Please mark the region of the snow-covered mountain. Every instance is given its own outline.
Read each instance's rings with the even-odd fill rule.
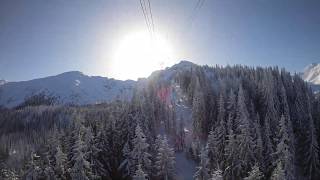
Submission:
[[[0,79],[0,86],[6,83],[7,83],[7,81],[2,79]]]
[[[105,77],[93,76],[89,76],[77,71],[71,71],[73,72],[68,72],[54,76],[27,81],[15,82],[7,82],[0,86],[0,106],[10,107],[14,107],[21,104],[28,98],[41,93],[51,97],[55,97],[59,103],[82,104],[93,104],[103,102],[108,102],[117,99],[127,99],[131,98],[136,81],[123,81],[111,79]]]
[[[304,69],[304,70],[302,74],[302,78],[306,81],[313,84],[320,85],[320,63],[313,63],[309,65]]]
[[[28,81],[14,82],[0,81],[0,106],[11,107],[15,107],[22,104],[27,99],[33,96],[41,94],[57,99],[56,103],[67,104],[78,104],[82,105],[87,104],[92,104],[104,102],[109,102],[118,99],[127,100],[131,98],[135,87],[139,83],[139,87],[143,87],[147,79],[143,78],[136,81],[129,80],[125,81],[118,80],[97,76],[89,76],[77,71],[72,71],[57,75]],[[164,81],[171,79],[177,72],[186,70],[197,65],[187,61],[181,61],[181,62],[164,70],[155,71],[149,78],[150,79],[160,73],[161,73]]]

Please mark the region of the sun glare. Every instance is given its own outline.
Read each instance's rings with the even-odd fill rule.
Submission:
[[[149,33],[141,31],[128,34],[120,40],[114,55],[113,61],[111,65],[112,76],[118,79],[126,80],[127,79],[131,79],[136,80],[137,78],[149,76],[153,71],[158,70],[171,65],[175,63],[173,50],[171,44],[163,37],[159,34],[152,36]]]

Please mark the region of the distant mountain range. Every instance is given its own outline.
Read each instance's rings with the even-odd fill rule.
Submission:
[[[43,94],[47,96],[54,97],[58,101],[55,103],[76,104],[92,104],[96,103],[107,102],[118,99],[127,99],[131,98],[134,87],[136,83],[135,81],[123,81],[111,79],[105,77],[93,76],[89,76],[77,71],[71,71],[73,72],[68,72],[54,76],[27,81],[15,82],[11,82],[1,81],[0,92],[0,106],[13,107],[20,105],[27,99],[38,94]]]
[[[8,82],[4,80],[0,80],[0,106],[11,107],[15,107],[22,104],[24,102],[29,98],[39,94],[43,94],[49,97],[54,97],[58,104],[76,104],[81,105],[108,102],[119,99],[120,100],[129,100],[132,96],[135,88],[138,84],[143,85],[143,79],[136,81],[130,80],[124,81],[112,79],[106,77],[94,76],[89,76],[77,71],[72,71],[57,75],[28,81],[14,82]],[[320,64],[314,63],[306,67],[300,76],[306,81],[309,82],[315,91],[320,90]],[[176,73],[197,65],[187,61],[181,61],[181,62],[163,71],[156,71],[148,78],[152,78],[155,74],[160,73],[165,74],[161,77],[168,77],[162,80],[171,79],[170,77]]]
[[[56,104],[73,104],[77,105],[94,104],[108,102],[116,100],[129,100],[132,96],[135,88],[139,83],[139,88],[143,86],[145,79],[139,79],[138,81],[128,80],[125,81],[112,79],[106,77],[94,76],[89,76],[77,71],[72,71],[53,76],[27,81],[14,82],[0,81],[0,106],[9,107],[9,108],[19,106],[29,99],[40,94],[49,97],[54,97]],[[169,78],[173,75],[173,73],[196,65],[187,61],[181,61],[181,62],[163,71],[156,71],[148,78],[152,78],[155,74],[166,72],[164,77]]]

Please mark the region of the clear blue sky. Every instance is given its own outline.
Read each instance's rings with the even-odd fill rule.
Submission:
[[[151,0],[156,30],[163,33],[174,44],[174,48],[182,51],[178,58],[192,61],[199,64],[239,64],[269,66],[278,65],[292,71],[299,71],[312,62],[320,62],[320,1],[316,0],[207,0],[190,24],[190,16],[192,16],[197,0]],[[135,27],[145,28],[144,18],[139,7],[139,0],[0,0],[0,77],[12,81],[25,80],[52,75],[73,70],[78,70],[90,75],[97,75],[108,76],[108,63],[117,40]]]

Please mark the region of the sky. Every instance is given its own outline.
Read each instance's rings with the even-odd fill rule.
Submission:
[[[160,34],[173,49],[172,62],[177,62],[181,60],[188,60],[201,65],[230,64],[243,64],[251,66],[276,66],[284,67],[291,72],[302,71],[305,66],[314,62],[320,62],[320,1],[316,0],[205,0],[200,9],[194,10],[198,0],[150,0],[155,27],[155,32]],[[12,81],[26,80],[58,74],[63,72],[77,70],[89,75],[97,75],[117,78],[117,70],[113,69],[114,54],[117,50],[120,41],[128,34],[140,31],[146,31],[145,20],[138,0],[14,0],[0,0],[0,78]],[[123,66],[136,63],[129,60],[122,61]],[[149,67],[141,67],[139,71],[146,69]]]

